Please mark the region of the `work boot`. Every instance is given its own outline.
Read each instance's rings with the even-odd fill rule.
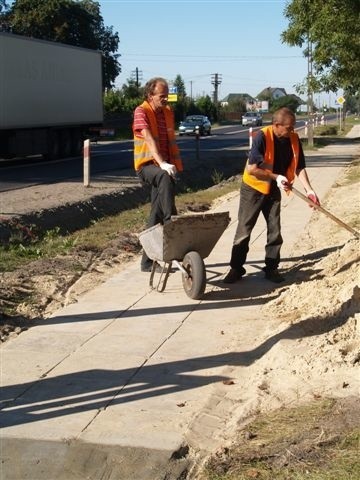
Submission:
[[[275,269],[271,270],[265,270],[265,278],[270,281],[274,283],[281,283],[285,281],[285,278],[279,273],[278,269]]]
[[[238,281],[242,278],[242,273],[241,273],[237,270],[233,268],[232,267],[226,276],[223,280],[223,282],[229,284],[234,283]]]

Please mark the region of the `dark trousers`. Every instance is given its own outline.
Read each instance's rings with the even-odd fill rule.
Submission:
[[[280,251],[283,241],[281,234],[280,215],[281,199],[281,195],[280,191],[277,187],[273,187],[270,194],[265,195],[252,188],[243,182],[240,189],[240,198],[237,229],[235,235],[231,255],[230,266],[238,271],[243,275],[246,272],[243,266],[245,262],[249,248],[249,243],[252,231],[261,212],[265,219],[267,226],[267,242],[265,248],[265,266],[264,270],[272,270],[278,268],[280,261]]]
[[[151,186],[151,210],[147,225],[147,229],[159,223],[164,224],[171,220],[171,216],[177,214],[175,203],[175,183],[168,173],[157,166],[153,164],[145,165],[138,173],[138,176],[143,183]],[[152,261],[144,252],[142,257],[141,264],[143,266],[148,266]]]

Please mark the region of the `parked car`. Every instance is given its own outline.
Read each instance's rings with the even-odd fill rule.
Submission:
[[[207,135],[211,135],[211,128],[212,126],[210,121],[207,116],[201,115],[190,115],[185,118],[185,120],[181,121],[179,127],[179,135],[192,135],[196,134],[198,129],[200,136]]]
[[[246,112],[242,117],[242,126],[262,126],[263,120],[262,121],[262,116],[260,113],[256,112]]]

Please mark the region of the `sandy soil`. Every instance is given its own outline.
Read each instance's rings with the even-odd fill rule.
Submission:
[[[315,466],[324,463],[326,456],[319,447],[319,439],[330,442],[353,429],[360,428],[360,245],[360,240],[323,214],[318,213],[313,215],[310,222],[294,247],[294,252],[300,252],[301,257],[296,265],[290,263],[285,276],[293,281],[284,288],[280,296],[264,304],[258,314],[269,319],[269,329],[259,333],[258,360],[248,367],[246,377],[247,393],[244,401],[243,385],[232,385],[232,398],[243,399],[232,411],[226,426],[224,446],[208,460],[208,465],[219,475],[231,472],[240,464],[249,466],[254,459],[261,459],[270,469],[277,461],[278,467],[282,466],[306,469],[309,465]],[[345,223],[359,226],[359,183],[349,184],[349,176],[359,176],[360,166],[358,162],[344,172],[327,196],[323,207]],[[278,438],[275,447],[268,439],[274,435],[283,410],[333,398],[334,403],[323,419],[315,413],[299,419],[296,431],[291,433],[291,439]],[[267,436],[255,434],[252,425],[255,413],[260,416],[273,411],[277,413],[261,422],[270,424],[272,433]],[[257,469],[244,468],[244,478],[263,478]],[[299,413],[296,409],[292,415],[288,413],[285,422],[292,423]],[[312,415],[315,425],[310,433],[306,424]],[[203,480],[209,478],[201,473],[195,478]]]

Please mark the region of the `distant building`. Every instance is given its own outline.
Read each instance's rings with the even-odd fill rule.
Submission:
[[[253,97],[246,93],[229,93],[220,103],[222,107],[224,107],[232,103],[235,103],[240,100],[244,102],[246,104],[251,102],[255,102],[255,100]]]
[[[304,104],[304,101],[298,96],[294,94],[287,94],[286,90],[283,88],[278,87],[274,88],[270,87],[267,87],[258,94],[259,99],[260,98],[265,98],[271,100],[277,100],[284,97],[287,97],[287,99],[292,99],[300,105]]]
[[[286,90],[283,88],[278,87],[274,88],[270,87],[268,87],[264,89],[256,96],[259,97],[266,98],[274,100],[276,100],[287,95]]]
[[[269,113],[269,100],[277,100],[283,97],[292,97],[297,100],[298,104],[301,105],[305,103],[301,98],[294,94],[288,94],[284,88],[278,87],[273,88],[271,87],[267,87],[260,92],[255,99],[250,95],[246,93],[230,93],[220,101],[221,106],[225,107],[229,105],[233,105],[240,101],[244,103],[246,111],[254,111],[262,113]],[[228,111],[227,116],[231,116],[230,113]],[[235,112],[232,113],[236,116],[238,114]]]

